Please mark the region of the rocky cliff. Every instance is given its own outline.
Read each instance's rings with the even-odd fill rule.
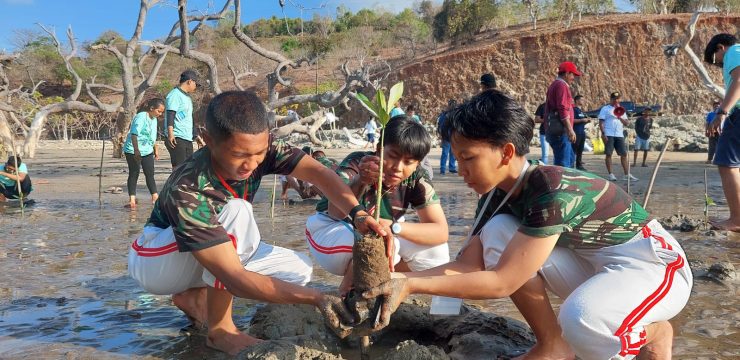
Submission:
[[[401,80],[405,82],[405,102],[418,104],[425,119],[433,119],[446,104],[448,99],[462,100],[479,91],[478,78],[488,71],[496,76],[500,89],[510,94],[533,112],[537,105],[544,100],[546,88],[556,75],[556,69],[559,63],[566,60],[573,61],[585,74],[573,85],[573,93],[586,96],[588,109],[596,108],[607,102],[609,92],[618,90],[623,93],[623,99],[643,103],[658,103],[668,114],[695,114],[707,111],[712,95],[704,87],[685,53],[680,51],[677,56],[669,58],[663,55],[662,45],[678,43],[685,35],[685,28],[692,14],[652,15],[617,14],[599,18],[587,16],[567,29],[560,23],[544,23],[535,31],[524,25],[482,35],[484,39],[435,55],[431,55],[397,69],[390,77],[390,82]],[[714,34],[721,32],[738,33],[740,14],[726,15],[702,15],[697,25],[697,32],[690,45],[700,58],[705,45]],[[708,69],[715,83],[722,84],[720,69]]]

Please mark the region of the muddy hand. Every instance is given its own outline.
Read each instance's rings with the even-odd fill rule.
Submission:
[[[396,310],[400,304],[409,294],[408,283],[408,279],[404,278],[394,278],[375,287],[367,291],[362,294],[365,299],[372,299],[382,295],[385,298],[381,309],[380,310],[380,321],[378,322],[373,330],[377,331],[385,327],[389,324],[391,316]]]
[[[355,226],[356,230],[363,234],[365,234],[372,231],[379,235],[385,237],[390,233],[384,229],[382,225],[377,222],[373,217],[369,216],[367,212],[361,210],[356,216],[353,225]]]
[[[338,295],[331,293],[323,293],[318,307],[326,321],[335,333],[341,338],[348,336],[352,330],[350,327],[343,326],[342,324],[353,324],[354,318],[346,308],[342,300]]]
[[[359,169],[360,181],[363,185],[369,186],[377,183],[380,173],[380,166],[379,168],[380,158],[377,156],[371,155],[367,155],[362,158],[358,166]]]

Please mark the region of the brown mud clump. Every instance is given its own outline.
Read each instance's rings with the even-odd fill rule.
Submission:
[[[363,237],[354,243],[353,250],[353,284],[355,289],[360,293],[368,290],[390,280],[389,262],[387,257],[384,239],[376,234],[365,234]]]
[[[376,234],[367,234],[356,240],[353,246],[353,284],[354,288],[350,291],[345,299],[345,305],[354,317],[354,326],[353,335],[364,336],[370,334],[383,301],[383,297],[367,300],[362,297],[362,293],[385,282],[390,280],[389,264],[384,239]]]

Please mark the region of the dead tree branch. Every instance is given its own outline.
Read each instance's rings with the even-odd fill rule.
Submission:
[[[702,62],[699,58],[693,51],[690,46],[690,43],[695,34],[696,24],[702,12],[698,11],[694,13],[689,22],[686,29],[686,36],[681,43],[681,47],[687,54],[694,68],[698,74],[704,85],[708,89],[716,96],[720,98],[724,98],[725,94],[724,88],[714,83],[708,73]]]

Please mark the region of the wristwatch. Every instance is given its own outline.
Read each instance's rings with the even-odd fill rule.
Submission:
[[[728,115],[728,112],[723,110],[724,109],[717,109],[715,113],[717,114],[715,115]]]
[[[397,222],[394,222],[391,226],[391,232],[395,235],[399,234],[402,230],[401,224]]]

